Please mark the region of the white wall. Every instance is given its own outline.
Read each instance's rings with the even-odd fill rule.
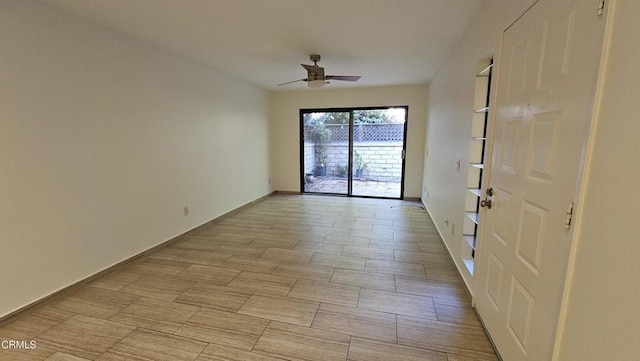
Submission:
[[[616,7],[609,59],[606,69],[601,107],[597,116],[593,147],[586,168],[587,183],[582,214],[578,214],[577,243],[567,282],[568,295],[566,299],[555,360],[567,361],[616,360],[637,360],[640,353],[640,314],[636,305],[640,299],[640,238],[636,223],[640,215],[640,198],[637,182],[640,177],[638,142],[640,138],[640,103],[637,98],[640,91],[640,49],[637,38],[640,28],[640,3],[630,0],[616,0],[608,2],[610,8]],[[443,220],[446,216],[456,224],[462,223],[466,173],[457,174],[454,169],[455,153],[461,153],[464,163],[469,151],[470,115],[473,105],[473,78],[477,59],[483,56],[487,50],[498,49],[500,32],[504,24],[512,19],[515,13],[524,11],[527,1],[515,3],[503,0],[489,0],[456,49],[430,85],[425,166],[424,181],[430,194],[429,199],[423,194],[423,199],[455,258],[459,255],[459,234],[454,238]],[[464,270],[465,281],[472,282]]]
[[[517,14],[522,14],[530,4],[530,0],[515,1],[505,0],[489,0],[483,6],[481,12],[466,31],[464,37],[430,84],[428,118],[425,149],[424,184],[429,195],[423,192],[422,199],[441,234],[455,261],[470,291],[473,279],[464,266],[461,259],[462,233],[468,169],[471,133],[471,123],[474,107],[475,78],[478,60],[494,53],[499,49],[501,30],[516,19]],[[461,171],[457,174],[455,165],[459,156],[461,160]],[[449,224],[445,224],[445,219],[449,219]]]
[[[424,141],[428,89],[427,85],[409,86],[331,89],[327,88],[320,90],[274,92],[272,96],[272,111],[271,115],[272,125],[272,157],[274,181],[274,186],[276,190],[300,192],[299,110],[305,108],[363,107],[374,106],[393,106],[408,105],[409,109],[404,197],[420,197],[422,177]]]
[[[0,317],[38,299],[270,192],[268,181],[270,168],[268,126],[269,96],[267,92],[215,71],[67,15],[37,1],[4,0],[0,4],[0,262]],[[190,206],[191,216],[184,217],[182,208]]]
[[[640,313],[637,306],[640,296],[640,237],[637,223],[640,216],[640,194],[637,190],[640,171],[638,140],[640,136],[640,98],[640,47],[637,36],[640,32],[640,2],[629,0],[617,0],[608,6],[615,8],[610,49],[606,66],[602,100],[597,122],[586,190],[585,202],[578,239],[574,265],[569,286],[569,297],[566,306],[566,320],[557,360],[568,361],[603,360],[631,361],[638,360],[640,353]]]

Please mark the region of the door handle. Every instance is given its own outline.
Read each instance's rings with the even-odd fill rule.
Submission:
[[[492,200],[487,198],[488,199],[482,200],[481,199],[480,205],[481,207],[485,207],[489,209],[493,208],[492,207]]]

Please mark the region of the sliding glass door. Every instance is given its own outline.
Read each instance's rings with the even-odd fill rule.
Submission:
[[[325,193],[347,195],[349,191],[348,171],[349,161],[349,129],[350,113],[341,111],[311,111],[309,112],[301,113],[303,134],[302,135],[302,178],[303,192],[312,193]]]
[[[403,194],[405,143],[408,107],[353,108],[343,109],[309,109],[300,111],[301,133],[301,188],[303,193],[315,193],[370,197],[393,198],[402,198]]]
[[[402,107],[398,108],[353,110],[353,129],[352,133],[353,155],[352,167],[353,171],[352,190],[353,195],[362,196],[396,198],[402,198],[402,192],[405,146],[405,131],[407,108]]]

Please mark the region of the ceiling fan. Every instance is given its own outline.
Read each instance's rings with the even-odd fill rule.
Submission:
[[[289,84],[301,81],[307,82],[309,87],[314,88],[322,87],[330,82],[327,81],[332,80],[349,81],[354,82],[359,80],[362,76],[354,76],[332,75],[325,75],[323,67],[320,67],[316,64],[321,60],[321,56],[318,54],[310,54],[310,60],[315,64],[313,65],[300,64],[309,72],[307,78],[305,78],[280,84],[278,86]]]

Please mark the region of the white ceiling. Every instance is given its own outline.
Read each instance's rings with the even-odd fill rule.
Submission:
[[[306,89],[305,82],[280,87],[276,84],[306,77],[306,72],[299,64],[310,64],[309,54],[318,53],[322,55],[321,65],[329,75],[361,75],[362,79],[356,83],[334,81],[328,86],[373,86],[414,84],[428,82],[445,60],[485,0],[204,0],[41,0],[47,3],[102,25],[224,71],[262,87],[277,90]]]

